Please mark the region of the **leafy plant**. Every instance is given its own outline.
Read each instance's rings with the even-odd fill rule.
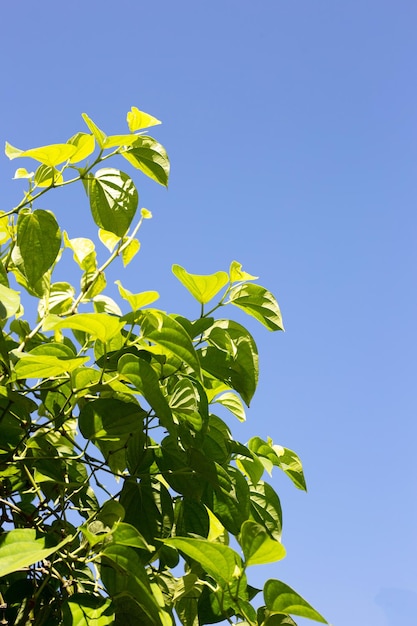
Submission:
[[[283,329],[280,311],[274,296],[234,260],[228,270],[202,277],[174,264],[173,273],[200,305],[200,316],[193,320],[152,307],[159,296],[156,291],[132,293],[117,281],[126,314],[105,292],[107,267],[119,258],[127,266],[139,251],[138,230],[152,214],[145,209],[138,211],[138,193],[131,176],[104,163],[117,155],[161,185],[168,185],[169,159],[163,146],[142,131],[161,122],[134,107],[127,115],[128,134],[108,136],[84,113],[87,132],[79,132],[66,142],[22,151],[6,144],[9,159],[25,157],[39,162],[33,173],[19,167],[14,178],[27,180],[28,188],[18,206],[0,214],[0,518],[0,581],[2,624],[98,626],[113,624],[164,626],[179,623],[189,626],[219,622],[269,626],[295,624],[290,615],[307,617],[325,623],[325,619],[284,582],[269,579],[263,588],[264,605],[256,610],[252,601],[260,591],[247,584],[246,569],[251,566],[278,561],[286,555],[281,540],[282,519],[279,497],[263,476],[275,466],[285,472],[298,489],[306,489],[301,463],[294,452],[255,436],[246,445],[235,440],[224,418],[225,411],[242,422],[258,382],[258,355],[255,340],[244,326],[220,315],[226,305],[243,310],[272,331]],[[82,183],[99,236],[109,255],[99,266],[94,241],[62,233],[57,217],[37,204],[51,189]],[[64,251],[69,249],[80,274],[80,287],[52,278]],[[37,302],[37,320],[32,323],[26,319],[16,284]]]

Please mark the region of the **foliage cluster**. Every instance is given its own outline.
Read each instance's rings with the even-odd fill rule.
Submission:
[[[199,318],[191,319],[154,308],[157,291],[132,293],[117,281],[120,298],[128,312],[123,313],[116,301],[105,294],[107,267],[119,258],[127,266],[139,251],[138,230],[151,213],[139,208],[137,187],[129,175],[103,162],[117,155],[161,185],[168,184],[169,161],[164,147],[143,131],[160,121],[134,107],[127,113],[128,133],[108,136],[84,113],[88,132],[79,132],[66,142],[23,151],[6,144],[6,155],[11,159],[26,157],[39,163],[34,173],[19,167],[14,178],[26,180],[28,186],[19,205],[0,215],[0,520],[0,616],[3,624],[102,626],[112,624],[162,626],[180,623],[186,626],[221,622],[268,626],[293,625],[292,614],[326,622],[300,595],[280,580],[267,580],[263,589],[264,604],[256,610],[252,601],[260,591],[248,585],[246,571],[250,566],[278,561],[286,555],[281,541],[282,519],[279,497],[263,476],[275,467],[282,469],[299,489],[306,488],[301,464],[295,452],[254,436],[246,445],[235,440],[224,418],[224,411],[243,421],[258,382],[258,354],[254,339],[243,325],[219,315],[227,304],[245,311],[272,332],[284,328],[275,297],[234,261],[228,271],[205,276],[192,274],[174,264],[173,273],[199,303]],[[105,262],[99,265],[94,241],[62,232],[55,214],[37,206],[51,190],[82,183],[100,240],[108,252]],[[53,273],[66,249],[70,251],[80,274],[80,286],[53,280]],[[19,289],[24,289],[37,304],[36,322],[25,319]]]

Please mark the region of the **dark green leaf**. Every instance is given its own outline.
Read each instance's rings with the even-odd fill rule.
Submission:
[[[131,402],[124,402],[115,398],[104,398],[93,400],[85,404],[80,413],[79,420],[79,424],[81,432],[85,438],[94,441],[98,439],[112,441],[140,430],[143,428],[143,422],[146,412],[141,409],[138,404]]]
[[[27,211],[19,213],[17,225],[17,242],[24,265],[25,274],[28,280],[31,285],[35,284],[54,263],[59,253],[61,242],[61,233],[57,222],[52,212],[39,209],[33,212]]]
[[[135,215],[138,205],[138,194],[135,185],[128,175],[116,169],[110,168],[104,168],[91,175],[87,176],[84,180],[86,191],[89,198],[91,211],[95,222],[100,228],[111,232],[121,237],[125,235]]]
[[[158,183],[166,187],[168,186],[168,182],[170,170],[170,163],[165,148],[153,138],[148,136],[143,135],[138,137],[132,147],[126,150],[122,151],[122,156],[126,159],[136,168],[140,170],[146,175]]]

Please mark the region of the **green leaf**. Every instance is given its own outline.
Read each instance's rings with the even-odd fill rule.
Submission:
[[[136,402],[124,402],[116,398],[101,398],[86,403],[80,411],[79,420],[80,431],[85,438],[94,441],[98,439],[105,441],[117,441],[122,437],[138,431],[143,428],[143,422],[146,414]]]
[[[60,282],[51,284],[49,292],[47,292],[41,301],[39,311],[42,318],[48,313],[59,315],[61,315],[69,313],[75,296],[75,290],[73,286],[66,282]]]
[[[289,614],[314,620],[323,623],[327,623],[324,617],[319,614],[315,609],[296,592],[290,587],[281,581],[274,579],[270,579],[265,583],[264,590],[264,596],[266,607],[272,612]]]
[[[57,222],[52,212],[39,209],[33,212],[25,211],[20,211],[17,224],[17,242],[24,265],[25,273],[30,284],[32,285],[36,283],[54,263],[59,253],[61,242],[61,233]]]
[[[48,545],[48,536],[37,537],[35,529],[16,529],[0,535],[0,577],[5,576],[49,557],[68,543],[73,540],[72,536],[67,537],[60,543],[52,546]]]
[[[246,272],[242,271],[242,265],[236,261],[232,261],[229,270],[229,275],[230,283],[252,280],[255,280],[259,277],[251,275]]]
[[[112,602],[109,598],[106,599],[100,596],[84,593],[74,593],[63,606],[63,624],[66,626],[111,626],[114,622],[115,617]]]
[[[217,320],[207,332],[205,337],[211,345],[200,350],[200,359],[202,368],[217,379],[222,381],[235,390],[241,395],[248,407],[256,389],[258,378],[258,354],[255,342],[249,332],[242,326],[234,321],[224,320]]]
[[[76,147],[76,150],[70,159],[70,163],[76,163],[83,160],[89,156],[94,152],[95,147],[95,143],[94,136],[86,133],[79,132],[69,139],[67,143]]]
[[[115,336],[120,331],[124,324],[118,318],[110,316],[104,313],[83,313],[73,315],[65,319],[61,319],[51,315],[46,318],[43,326],[44,330],[73,329],[83,331],[92,337],[100,340],[105,343]]]
[[[9,159],[12,160],[19,157],[28,157],[38,161],[50,167],[54,167],[64,162],[69,160],[76,151],[76,147],[68,144],[53,144],[23,151],[12,146],[7,141],[5,152]]]
[[[197,354],[189,336],[180,323],[176,321],[173,317],[161,311],[154,309],[147,309],[140,314],[141,331],[144,339],[149,340],[167,349],[191,367],[196,374],[200,377],[200,366]]]
[[[161,615],[161,606],[152,591],[147,572],[141,563],[137,552],[131,547],[115,544],[110,544],[100,553],[101,563],[101,577],[110,595],[114,597],[127,596],[135,600],[144,612],[150,623],[156,626],[162,626]]]
[[[111,232],[120,237],[124,236],[129,228],[138,207],[138,193],[132,179],[125,173],[113,168],[104,168],[95,172],[95,175],[89,175],[83,180],[86,191],[89,198],[92,215],[95,222],[100,228]]]
[[[124,545],[140,549],[144,549],[148,551],[153,551],[154,547],[149,545],[139,531],[133,525],[123,522],[118,522],[112,533],[113,542],[119,545]]]
[[[117,316],[122,316],[122,312],[117,303],[113,299],[108,296],[101,294],[93,297],[94,309],[96,313],[104,313]]]
[[[173,546],[200,564],[203,568],[222,588],[226,588],[243,574],[243,567],[241,559],[237,553],[228,546],[218,543],[213,543],[207,540],[202,539],[184,538],[177,537],[163,540],[168,545]]]
[[[228,282],[228,276],[226,272],[220,271],[210,275],[202,275],[190,274],[181,266],[174,264],[172,267],[172,272],[177,278],[196,299],[202,304],[209,302]]]
[[[170,163],[165,148],[152,137],[142,135],[138,136],[132,147],[125,150],[120,154],[136,168],[140,170],[147,176],[158,183],[166,187],[168,186],[168,182],[170,170]]]
[[[80,268],[86,271],[93,271],[97,268],[95,248],[93,241],[87,238],[77,238],[69,239],[66,232],[64,232],[64,239],[65,247],[70,248],[73,252],[74,261],[78,264]]]
[[[107,136],[104,143],[104,148],[123,147],[129,147],[138,140],[138,136],[133,134],[124,134],[118,135]]]
[[[306,491],[307,487],[301,462],[297,454],[291,450],[278,445],[273,445],[273,449],[276,453],[278,458],[278,465],[280,468],[290,478],[297,488]]]
[[[159,387],[159,378],[152,366],[143,359],[131,354],[125,354],[119,359],[118,366],[118,370],[121,376],[133,384],[138,392],[142,394],[153,409],[165,427],[168,428],[172,422],[172,418],[171,411],[167,402]]]
[[[218,403],[227,408],[239,421],[244,422],[246,419],[245,410],[241,400],[237,395],[231,392],[226,392],[214,400],[215,403]]]
[[[247,520],[242,524],[239,541],[242,547],[246,562],[246,566],[263,564],[275,562],[284,558],[286,554],[284,546],[279,542],[270,537],[263,526],[251,520]]]
[[[259,457],[262,462],[265,458],[274,466],[278,467],[290,478],[297,488],[306,491],[306,484],[301,462],[298,456],[293,451],[278,445],[273,445],[271,441],[266,442],[258,437],[253,437],[248,443],[249,449]]]
[[[39,187],[44,188],[52,186],[57,186],[63,184],[63,177],[61,173],[57,169],[47,165],[41,164],[36,171],[34,180],[36,185]]]
[[[22,354],[15,366],[16,375],[18,379],[37,378],[45,378],[59,376],[68,373],[77,368],[89,360],[89,357],[77,357],[73,358],[50,356],[45,356],[29,354]]]
[[[248,284],[238,285],[230,291],[228,303],[235,305],[250,315],[254,317],[271,331],[280,330],[284,330],[281,314],[278,304],[272,293],[260,286],[252,283],[246,283]]]
[[[127,246],[122,249],[122,259],[124,267],[126,267],[136,255],[140,249],[140,242],[134,237],[128,244]]]
[[[116,280],[115,283],[118,287],[121,297],[129,303],[133,311],[135,311],[152,303],[159,299],[159,293],[155,291],[147,291],[134,294],[129,291],[122,286],[120,280]]]
[[[114,234],[114,233],[101,229],[99,229],[99,236],[100,240],[106,247],[111,253],[122,238]]]
[[[87,126],[95,138],[100,148],[104,147],[106,136],[104,132],[99,129],[95,123],[91,120],[87,114],[83,113],[82,117]]]
[[[264,526],[272,538],[280,542],[282,531],[282,512],[279,498],[274,489],[267,483],[263,481],[259,481],[255,484],[250,485],[250,498],[251,514],[255,521]]]
[[[18,312],[20,305],[20,293],[1,284],[0,285],[0,319],[4,320],[10,318]]]
[[[127,114],[127,121],[129,129],[132,133],[138,130],[161,124],[161,121],[151,115],[139,110],[137,107],[132,106],[130,111]]]

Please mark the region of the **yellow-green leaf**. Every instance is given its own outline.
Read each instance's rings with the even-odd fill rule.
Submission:
[[[133,238],[126,247],[122,249],[122,254],[121,254],[124,267],[126,267],[136,255],[140,249],[140,241],[135,238]]]
[[[242,265],[236,261],[232,261],[229,271],[230,282],[232,283],[236,282],[252,280],[255,280],[259,277],[251,275],[246,272],[242,271]]]
[[[153,126],[161,124],[161,121],[151,115],[139,110],[137,107],[132,106],[130,111],[127,114],[127,121],[129,129],[132,132]]]
[[[124,288],[119,280],[116,280],[115,283],[118,287],[121,297],[129,303],[133,311],[137,311],[137,310],[154,302],[160,298],[159,293],[155,291],[147,291],[134,294],[128,290]]]
[[[44,330],[72,329],[82,331],[94,338],[100,339],[104,344],[108,341],[120,331],[124,324],[118,318],[102,313],[83,313],[76,314],[65,319],[61,319],[54,316],[48,316],[45,320],[43,326]]]
[[[228,282],[228,276],[226,272],[221,271],[208,275],[202,275],[190,274],[181,266],[174,264],[172,267],[172,272],[177,278],[186,288],[200,303],[204,304],[210,301]]]
[[[95,146],[95,140],[93,135],[85,133],[79,132],[68,140],[67,143],[76,147],[76,150],[70,159],[70,163],[76,163],[83,160],[89,156],[94,152]]]
[[[54,167],[70,159],[77,149],[75,146],[67,144],[53,144],[23,151],[10,145],[7,141],[6,143],[6,155],[12,160],[16,158],[23,157],[31,158],[49,166]]]

